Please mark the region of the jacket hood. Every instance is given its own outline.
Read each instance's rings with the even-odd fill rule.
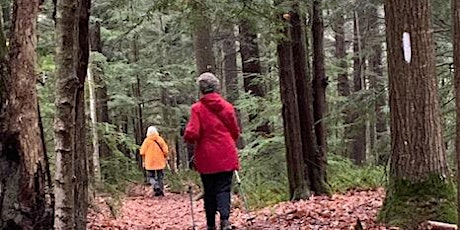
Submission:
[[[157,134],[153,134],[148,136],[147,135],[147,140],[151,141],[155,141],[159,135]]]
[[[204,95],[200,98],[200,102],[204,104],[207,108],[215,112],[219,112],[223,110],[225,107],[225,101],[222,97],[222,96],[217,93],[210,93]]]

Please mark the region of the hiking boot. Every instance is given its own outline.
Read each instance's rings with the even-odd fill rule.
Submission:
[[[230,222],[227,220],[222,220],[220,226],[221,224],[221,230],[232,230],[232,226]]]
[[[158,190],[154,192],[154,196],[164,196],[164,192],[160,190]]]

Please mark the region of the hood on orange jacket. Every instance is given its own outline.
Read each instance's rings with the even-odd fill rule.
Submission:
[[[144,141],[141,147],[140,152],[144,161],[144,166],[146,170],[160,170],[166,168],[166,161],[168,156],[169,150],[168,146],[162,137],[157,134],[153,134],[148,136]]]

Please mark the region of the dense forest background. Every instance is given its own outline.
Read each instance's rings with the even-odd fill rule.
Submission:
[[[50,220],[46,215],[55,215],[55,228],[70,229],[65,223],[69,214],[77,227],[84,227],[87,206],[102,192],[117,197],[123,194],[128,183],[143,182],[145,174],[138,151],[148,126],[155,125],[172,150],[167,178],[169,189],[175,192],[185,191],[191,180],[199,187],[198,177],[189,167],[190,147],[182,141],[182,132],[188,119],[191,104],[200,99],[195,80],[200,73],[210,71],[220,78],[223,96],[236,105],[243,133],[239,141],[242,184],[251,208],[257,209],[284,201],[305,199],[311,196],[344,192],[354,188],[387,188],[387,199],[379,217],[384,222],[405,226],[431,219],[453,223],[457,221],[455,180],[456,150],[456,99],[454,61],[454,10],[448,0],[365,0],[294,1],[224,0],[211,1],[203,0],[78,0],[33,1],[19,0],[2,0],[2,32],[0,46],[2,82],[0,86],[2,155],[2,205],[4,211],[15,206],[5,201],[9,196],[35,183],[40,185],[29,192],[36,202],[46,204],[39,219]],[[416,218],[404,216],[413,206],[403,207],[404,199],[425,204],[426,197],[434,197],[431,206],[422,210]],[[403,31],[429,35],[412,36],[412,63],[404,56]],[[2,211],[1,226],[13,226],[7,221],[13,215]],[[27,175],[29,185],[17,185],[21,175]],[[418,186],[434,188],[418,194]],[[406,16],[404,12],[417,12],[422,16]],[[25,198],[17,194],[10,196],[20,200]],[[34,115],[15,124],[29,113]],[[460,7],[456,0],[451,0],[453,6]],[[18,106],[15,100],[28,102]],[[89,202],[78,203],[81,197]]]

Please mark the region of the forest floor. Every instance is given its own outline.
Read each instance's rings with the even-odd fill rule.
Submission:
[[[296,202],[285,202],[269,207],[248,213],[242,208],[233,208],[230,220],[237,229],[275,229],[297,230],[302,229],[320,230],[343,229],[355,229],[358,218],[364,229],[398,229],[396,228],[388,228],[375,222],[378,211],[382,204],[385,195],[382,189],[364,191],[351,191],[344,194],[335,194],[330,197],[324,196],[311,197],[310,199]],[[95,230],[103,229],[144,230],[150,229],[167,230],[179,229],[181,230],[192,229],[192,221],[189,196],[187,193],[181,194],[166,193],[165,197],[153,197],[150,187],[140,185],[133,188],[121,201],[117,208],[113,208],[113,200],[108,197],[97,197],[88,215],[88,229]],[[197,230],[206,229],[205,216],[203,208],[203,200],[193,201],[194,218]],[[240,202],[236,198],[232,202],[239,206]]]

